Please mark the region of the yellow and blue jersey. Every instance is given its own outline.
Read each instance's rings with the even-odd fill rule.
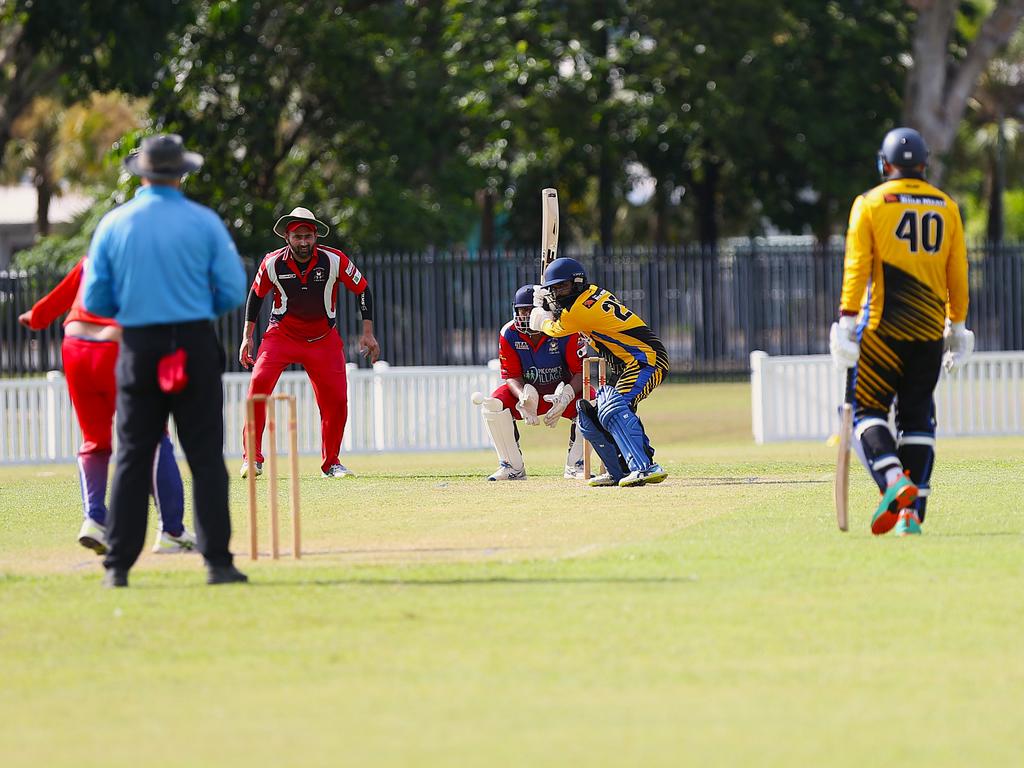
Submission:
[[[614,387],[634,404],[645,397],[658,384],[669,369],[669,358],[663,343],[639,316],[622,304],[612,293],[595,285],[588,285],[569,307],[564,309],[557,319],[546,321],[541,330],[546,335],[557,338],[576,333],[583,334],[602,356],[616,364],[624,371]]]

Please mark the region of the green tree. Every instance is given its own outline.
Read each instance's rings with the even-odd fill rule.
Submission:
[[[0,158],[4,155],[16,121],[38,97],[57,97],[63,100],[83,99],[93,90],[107,91],[119,89],[136,95],[148,91],[153,81],[154,60],[161,57],[169,41],[190,11],[189,4],[181,0],[138,0],[128,3],[111,0],[0,0]]]
[[[472,170],[460,147],[463,135],[444,66],[445,8],[435,2],[353,3],[343,9],[335,2],[202,2],[195,20],[162,71],[152,107],[157,127],[182,132],[189,144],[204,153],[208,163],[191,183],[192,192],[217,209],[231,224],[244,252],[255,254],[268,245],[273,219],[300,203],[314,208],[339,230],[343,241],[364,248],[409,248],[455,241],[469,229],[475,216],[473,193],[484,173]]]
[[[912,40],[912,65],[906,83],[903,111],[904,122],[919,129],[933,154],[928,167],[930,178],[941,185],[945,174],[945,156],[951,149],[968,102],[990,61],[1016,34],[1024,17],[1024,0],[969,1],[955,0],[906,0],[906,4],[916,12]]]

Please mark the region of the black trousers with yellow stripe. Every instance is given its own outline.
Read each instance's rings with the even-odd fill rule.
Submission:
[[[663,380],[669,369],[669,363],[667,355],[663,356],[659,354],[656,358],[655,365],[642,364],[637,361],[626,364],[615,384],[615,388],[629,404],[630,409],[635,412],[639,403],[647,397]]]
[[[897,415],[897,428],[902,429],[919,429],[932,428],[932,396],[938,381],[943,350],[943,341],[906,341],[889,338],[866,328],[862,333],[860,359],[854,371],[854,393],[855,423],[869,417],[886,418],[895,398]]]
[[[862,334],[860,359],[852,374],[855,437],[860,441],[870,472],[881,490],[885,490],[885,472],[894,467],[909,470],[911,481],[927,490],[934,460],[935,418],[933,395],[940,374],[943,345],[942,341],[908,341],[896,339],[865,329]],[[899,446],[891,433],[888,422],[889,411],[895,399]],[[923,498],[916,505],[923,518],[924,503]]]

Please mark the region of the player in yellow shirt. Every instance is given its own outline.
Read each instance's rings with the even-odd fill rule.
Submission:
[[[618,485],[628,487],[662,482],[668,474],[653,460],[654,452],[636,412],[637,406],[662,380],[669,367],[668,355],[663,344],[640,317],[626,307],[609,291],[588,283],[583,266],[572,258],[557,258],[545,269],[542,286],[534,291],[535,308],[530,317],[530,328],[556,338],[579,332],[609,362],[611,371],[619,375],[614,386],[605,386],[598,391],[596,407],[583,398],[578,405],[578,428],[604,462],[607,472],[590,481],[595,486]]]
[[[933,395],[942,366],[954,371],[973,352],[974,336],[965,326],[968,304],[967,258],[962,222],[957,204],[944,192],[923,179],[928,150],[919,132],[909,128],[896,128],[885,136],[877,159],[883,183],[857,197],[852,206],[847,233],[840,315],[830,332],[830,350],[837,367],[849,369],[847,398],[854,406],[854,434],[860,454],[883,495],[871,523],[872,533],[883,534],[894,528],[899,535],[920,533],[934,460],[935,426]],[[888,412],[895,398],[897,436],[889,429]]]

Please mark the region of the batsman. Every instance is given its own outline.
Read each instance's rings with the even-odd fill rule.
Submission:
[[[942,366],[949,372],[961,366],[974,349],[974,337],[965,324],[968,307],[968,267],[962,220],[955,201],[923,178],[929,150],[919,132],[909,128],[896,128],[885,136],[877,160],[883,183],[855,198],[848,225],[839,320],[831,327],[830,350],[837,367],[850,370],[855,443],[882,495],[871,522],[871,533],[920,534],[934,461],[936,422],[933,395]],[[897,436],[891,434],[888,415],[895,398]]]
[[[530,328],[555,338],[580,333],[620,373],[614,385],[601,387],[598,391],[595,405],[584,399],[578,403],[578,427],[605,464],[606,472],[592,479],[589,485],[630,487],[663,482],[668,473],[654,461],[654,450],[636,413],[637,407],[661,382],[670,367],[665,346],[640,317],[625,306],[610,292],[588,282],[584,268],[576,259],[562,257],[552,261],[544,271],[541,285],[534,292],[535,307],[530,314]]]

